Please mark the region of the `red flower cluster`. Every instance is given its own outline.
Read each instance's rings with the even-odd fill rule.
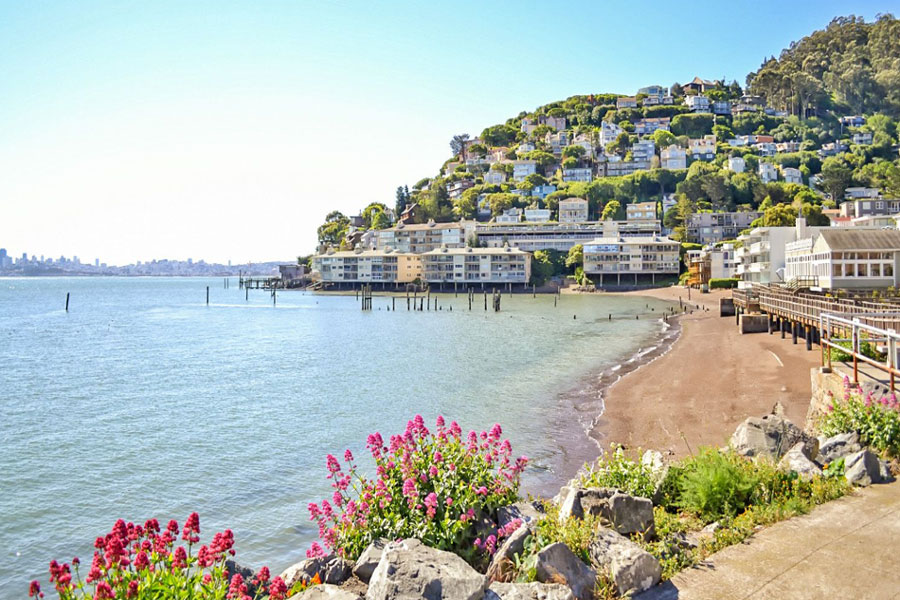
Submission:
[[[225,571],[225,559],[234,555],[234,534],[230,529],[215,534],[210,544],[200,546],[195,557],[190,547],[200,541],[199,515],[195,512],[188,517],[182,529],[174,519],[162,531],[156,518],[146,521],[142,526],[119,519],[108,534],[96,538],[90,569],[84,581],[73,581],[72,569],[68,563],[60,565],[56,560],[50,562],[50,582],[54,583],[61,600],[80,599],[109,600],[122,598],[155,597],[166,597],[177,590],[192,589],[198,592],[196,598],[222,598],[227,588],[228,598],[248,600],[246,584],[240,575],[235,575],[228,583]],[[270,571],[264,566],[252,581],[258,590],[257,597],[267,591],[271,600],[284,600],[288,591],[282,579],[277,577],[270,581]],[[29,596],[43,598],[39,582],[33,581],[29,588]],[[76,556],[72,561],[77,576],[80,562]],[[188,547],[176,544],[179,535]]]

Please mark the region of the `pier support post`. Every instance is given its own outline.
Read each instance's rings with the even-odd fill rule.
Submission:
[[[799,324],[795,322],[792,322],[792,343],[796,345],[798,342],[798,334]]]
[[[812,351],[812,333],[810,325],[805,325],[805,335],[806,347],[807,351]]]
[[[66,299],[65,307],[65,311],[68,312],[69,310],[69,306],[70,294],[71,293],[67,292]]]
[[[785,321],[783,317],[779,317],[778,320],[779,324],[779,328],[781,335],[781,339],[785,339]]]
[[[209,303],[209,286],[207,286],[206,289],[206,304],[208,307]]]

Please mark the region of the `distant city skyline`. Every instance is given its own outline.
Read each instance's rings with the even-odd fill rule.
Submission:
[[[218,263],[289,259],[314,251],[316,228],[331,209],[353,214],[373,200],[393,205],[395,188],[434,174],[450,153],[448,142],[455,133],[479,134],[483,128],[540,105],[576,94],[600,92],[634,93],[640,86],[688,81],[695,76],[739,81],[790,43],[851,12],[871,20],[877,13],[896,11],[898,2],[827,2],[813,4],[784,2],[664,4],[569,3],[564,10],[542,3],[278,3],[85,2],[5,3],[0,7],[0,179],[0,237],[6,248],[40,248],[43,255],[103,256],[109,264],[132,264],[153,256],[201,256]]]

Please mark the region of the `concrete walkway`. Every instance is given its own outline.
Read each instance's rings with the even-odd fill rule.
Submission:
[[[661,586],[637,596],[635,600],[846,599],[852,598],[879,599],[900,599],[900,481],[888,484],[874,485],[852,495],[818,507],[809,514],[776,524],[757,533],[745,543],[729,547],[715,554],[702,566],[686,570]]]

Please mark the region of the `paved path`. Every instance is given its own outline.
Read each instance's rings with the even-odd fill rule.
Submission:
[[[851,599],[881,600],[900,599],[900,481],[889,484],[875,485],[849,496],[819,507],[807,515],[779,523],[761,531],[745,543],[727,548],[712,556],[706,565],[684,571],[665,584],[638,596],[635,600]]]

